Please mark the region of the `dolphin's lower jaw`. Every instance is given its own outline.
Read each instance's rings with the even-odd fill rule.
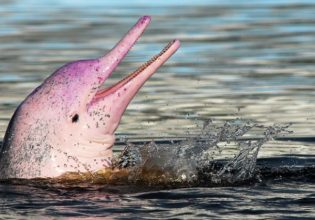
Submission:
[[[112,149],[115,139],[114,133],[127,106],[140,88],[169,57],[179,48],[180,44],[178,40],[171,41],[160,53],[144,64],[135,71],[111,87],[104,89],[99,89],[142,34],[150,21],[150,16],[143,16],[129,31],[119,43],[107,54],[97,59],[77,61],[69,63],[60,68],[49,77],[24,100],[13,115],[6,132],[0,154],[0,179],[13,178],[56,177],[66,172],[93,172],[111,166]]]

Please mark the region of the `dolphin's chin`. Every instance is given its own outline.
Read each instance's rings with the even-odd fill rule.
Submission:
[[[115,135],[113,134],[102,134],[100,135],[91,137],[89,140],[90,143],[95,144],[100,144],[104,146],[105,146],[104,150],[111,150],[115,141]]]

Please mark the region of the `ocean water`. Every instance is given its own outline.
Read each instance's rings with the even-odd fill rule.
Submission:
[[[19,1],[7,0],[0,3],[0,130],[2,138],[8,122],[18,104],[38,85],[58,67],[69,61],[96,57],[107,52],[142,15],[152,15],[152,21],[148,29],[112,76],[104,85],[107,86],[119,80],[159,51],[170,40],[179,39],[182,44],[179,50],[141,89],[126,111],[117,132],[117,141],[114,148],[117,159],[116,165],[126,173],[113,173],[114,178],[94,177],[78,181],[66,180],[10,180],[0,182],[0,219],[61,219],[65,218],[120,219],[315,219],[315,112],[315,1],[226,1],[165,1],[152,2],[137,0],[132,2],[126,1],[109,2],[93,0],[87,1],[29,0]]]

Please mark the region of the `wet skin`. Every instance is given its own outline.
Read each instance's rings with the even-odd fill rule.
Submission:
[[[16,110],[8,126],[0,153],[0,179],[13,178],[57,177],[67,172],[93,172],[111,166],[112,149],[115,139],[114,133],[126,108],[137,92],[162,64],[176,52],[180,45],[179,40],[172,40],[161,52],[135,71],[117,83],[106,89],[99,88],[111,74],[145,30],[151,20],[150,16],[143,16],[117,44],[114,48],[102,57],[95,59],[75,61],[66,64],[57,70],[50,76],[25,99]]]

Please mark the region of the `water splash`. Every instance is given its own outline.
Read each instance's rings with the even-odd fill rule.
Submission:
[[[262,145],[280,134],[291,133],[288,129],[291,125],[277,125],[267,126],[258,124],[248,120],[238,119],[228,121],[224,122],[209,120],[203,122],[197,135],[187,132],[187,137],[167,140],[157,140],[142,144],[126,143],[125,149],[113,159],[113,167],[109,168],[93,173],[80,173],[76,172],[72,173],[67,173],[57,178],[38,179],[28,180],[10,180],[10,183],[29,184],[39,186],[53,186],[59,188],[71,188],[75,187],[84,188],[97,185],[103,187],[115,186],[115,190],[120,187],[127,187],[124,191],[130,191],[130,185],[133,185],[132,189],[151,190],[155,188],[172,188],[196,186],[218,186],[233,185],[241,183],[245,183],[249,180],[257,177],[256,166],[257,157]]]
[[[204,122],[199,134],[193,137],[188,137],[182,140],[172,140],[167,143],[158,143],[153,141],[142,145],[128,144],[125,149],[114,161],[114,167],[129,170],[129,181],[136,183],[140,183],[144,182],[151,185],[162,184],[189,184],[198,185],[203,184],[208,185],[219,184],[221,185],[238,183],[253,178],[255,171],[257,157],[262,145],[276,136],[283,132],[287,133],[289,125],[281,125],[265,126],[246,120],[236,119],[220,123],[212,120],[208,120]],[[230,157],[225,156],[230,154]]]

